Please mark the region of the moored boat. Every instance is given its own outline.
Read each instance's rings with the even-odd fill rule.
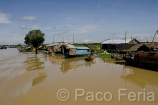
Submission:
[[[88,55],[85,57],[85,61],[90,61],[94,59],[94,56],[92,55]]]
[[[128,64],[141,67],[146,68],[152,69],[156,69],[158,66],[158,52],[156,51],[152,51],[144,52],[140,51],[136,53],[132,56],[133,55],[128,56],[124,56],[124,59],[126,62]]]

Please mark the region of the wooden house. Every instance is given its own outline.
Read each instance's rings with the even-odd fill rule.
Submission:
[[[73,57],[86,55],[90,54],[90,48],[86,47],[77,47],[73,45],[69,44],[64,44],[60,47],[62,48],[62,52],[65,58]]]
[[[53,43],[49,45],[47,45],[49,52],[51,49],[52,52],[57,54],[58,53],[62,53],[61,46],[67,43],[65,42],[57,42]]]
[[[136,44],[140,44],[140,42],[134,38],[129,38],[131,39],[125,39],[127,40],[124,39],[110,40],[111,39],[103,41],[101,44],[102,44],[101,49],[103,49],[109,52],[116,52],[120,49],[122,48],[127,44],[131,46]]]

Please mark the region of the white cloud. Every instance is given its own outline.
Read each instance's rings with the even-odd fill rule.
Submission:
[[[89,41],[91,40],[88,39],[84,40],[84,42],[91,42]]]
[[[86,39],[84,41],[85,43],[89,43],[93,41],[94,40]]]
[[[46,27],[41,30],[47,30],[56,29],[53,27]]]
[[[100,4],[97,4],[98,7],[100,7]]]
[[[75,31],[83,32],[87,32],[92,31],[98,28],[98,26],[96,25],[83,25],[85,26],[81,26],[81,27],[76,29]]]
[[[73,19],[73,17],[67,17],[68,20]]]
[[[35,21],[36,19],[36,17],[32,16],[26,16],[22,17],[22,21],[23,20]]]
[[[117,6],[115,5],[111,6],[113,7]]]
[[[130,34],[132,35],[127,35],[128,37],[126,38],[135,38],[139,41],[152,41],[153,37],[153,35],[147,34]],[[125,36],[123,35],[119,36],[121,37]],[[157,40],[156,37],[155,40]]]
[[[20,27],[21,29],[25,29],[28,28],[24,25],[21,25]]]
[[[38,26],[30,26],[32,27],[28,27],[28,29],[40,29],[40,27]]]
[[[61,35],[62,33],[63,32],[60,33],[59,31],[58,33],[54,33],[54,35]]]
[[[64,31],[61,33],[68,33],[68,31]]]
[[[40,29],[40,27],[36,25],[34,26],[28,26],[22,25],[20,26],[19,27],[19,28],[24,29]],[[46,29],[48,29],[47,27]]]
[[[9,23],[13,23],[11,22],[10,22],[8,18],[9,18],[9,15],[8,14],[0,13],[0,23],[6,24]]]

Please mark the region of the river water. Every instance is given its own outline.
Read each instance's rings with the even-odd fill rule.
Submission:
[[[101,105],[105,104],[114,105],[158,105],[158,72],[152,71],[147,70],[124,65],[124,61],[117,62],[111,59],[106,59],[96,58],[92,61],[86,62],[83,57],[74,58],[68,59],[64,59],[63,55],[55,55],[49,56],[44,54],[40,54],[36,55],[32,53],[19,53],[17,49],[12,48],[0,50],[0,105]]]

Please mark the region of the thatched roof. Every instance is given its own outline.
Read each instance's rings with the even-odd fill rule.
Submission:
[[[137,51],[140,47],[145,46],[144,44],[137,44],[133,46],[127,51]]]
[[[76,47],[74,45],[70,44],[63,44],[64,47],[66,47],[66,49],[76,49]]]
[[[149,49],[146,45],[142,44],[127,44],[123,46],[120,50],[124,52],[134,52],[139,50],[148,51],[149,51]]]
[[[127,43],[129,44],[140,44],[140,42],[134,38],[132,39],[130,39],[132,40]]]

